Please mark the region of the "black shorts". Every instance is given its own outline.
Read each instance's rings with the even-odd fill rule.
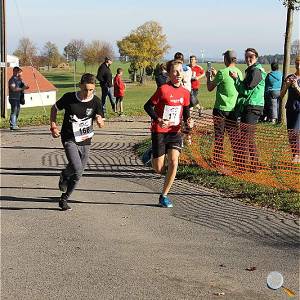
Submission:
[[[152,140],[152,152],[153,158],[157,158],[165,154],[167,154],[168,149],[177,149],[180,153],[183,146],[183,141],[182,136],[180,132],[162,133],[160,133],[152,132],[151,136]]]

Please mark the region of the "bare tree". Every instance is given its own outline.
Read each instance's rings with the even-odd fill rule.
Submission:
[[[46,58],[48,69],[49,71],[50,67],[51,66],[57,66],[59,63],[61,59],[61,57],[59,53],[58,48],[55,44],[49,41],[44,45],[42,53],[42,55]]]
[[[67,59],[69,62],[69,60],[73,60],[74,62],[74,66],[75,72],[76,74],[76,65],[77,61],[81,58],[82,54],[82,49],[83,51],[84,47],[85,44],[83,40],[72,39],[64,48],[64,55]]]
[[[37,54],[37,49],[32,41],[28,38],[24,38],[20,39],[17,49],[12,53],[19,58],[20,64],[21,66],[32,65],[35,58]]]
[[[291,49],[291,42],[293,23],[293,15],[294,11],[299,9],[300,7],[300,0],[280,0],[284,3],[283,4],[287,9],[286,30],[285,34],[284,53],[283,74],[283,78],[284,80],[287,76],[289,72],[290,61]],[[285,97],[283,98],[281,102],[280,110],[279,119],[278,121],[285,124],[286,122],[285,107],[287,98]]]

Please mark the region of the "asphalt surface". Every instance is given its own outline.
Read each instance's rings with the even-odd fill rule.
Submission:
[[[142,119],[134,122],[107,122],[105,129],[97,129],[92,145],[88,167],[70,201],[73,211],[63,212],[58,209],[57,201],[60,194],[57,187],[59,173],[67,161],[59,139],[51,139],[48,127],[24,128],[16,133],[1,129],[1,299],[181,299],[289,299],[282,289],[275,291],[266,288],[266,278],[270,271],[280,271],[284,277],[284,286],[294,290],[299,298],[299,219],[289,215],[246,205],[212,190],[177,180],[170,195],[174,202],[174,209],[164,209],[157,206],[158,198],[164,178],[156,175],[148,168],[143,166],[139,158],[134,154],[133,147],[135,143],[149,136],[148,130],[149,124]]]

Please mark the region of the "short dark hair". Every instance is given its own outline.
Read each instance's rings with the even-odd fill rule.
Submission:
[[[271,70],[274,71],[278,70],[279,68],[279,66],[277,62],[272,62],[271,65]]]
[[[176,52],[174,56],[174,60],[180,60],[184,61],[184,55],[180,52]]]
[[[80,84],[96,84],[96,78],[93,74],[87,73],[86,73],[82,75],[80,82]]]
[[[194,55],[191,55],[190,58],[190,60],[193,58],[197,59],[198,58]]]
[[[22,69],[20,67],[16,66],[13,68],[13,72],[22,72]]]
[[[122,68],[117,68],[117,74],[119,74],[124,70]]]
[[[168,61],[166,64],[166,69],[168,73],[170,72],[172,67],[179,64],[182,65],[182,61],[177,59],[173,59],[175,60]]]
[[[245,53],[249,51],[249,52],[253,52],[255,54],[256,58],[259,56],[257,50],[253,48],[247,48],[245,51]]]

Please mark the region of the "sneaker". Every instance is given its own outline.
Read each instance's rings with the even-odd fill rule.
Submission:
[[[173,203],[172,202],[167,196],[161,195],[160,195],[159,199],[159,203],[162,207],[167,208],[171,208],[173,207]]]
[[[15,127],[10,127],[10,130],[19,130],[21,128],[18,126],[13,126]]]
[[[67,191],[68,183],[68,182],[63,176],[61,172],[58,185],[59,186],[59,190],[64,193]]]
[[[72,208],[67,204],[67,200],[62,198],[59,200],[59,207],[60,207],[62,211],[72,210]]]
[[[152,156],[152,148],[148,148],[150,149],[147,149],[144,153],[142,157],[142,161],[144,165],[149,165],[150,162],[151,164]]]

